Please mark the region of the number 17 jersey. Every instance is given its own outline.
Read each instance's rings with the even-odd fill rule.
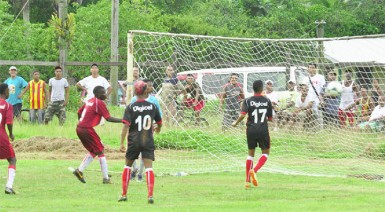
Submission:
[[[248,118],[246,124],[248,128],[252,128],[257,131],[261,133],[268,133],[268,126],[267,121],[272,119],[272,105],[271,101],[267,98],[259,94],[255,94],[255,95],[244,100],[242,106],[241,110],[241,114],[248,114]]]

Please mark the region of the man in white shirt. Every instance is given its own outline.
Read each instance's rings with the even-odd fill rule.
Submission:
[[[98,66],[97,64],[92,64],[91,67],[91,76],[89,76],[79,81],[76,85],[81,89],[86,91],[87,92],[87,96],[85,97],[84,102],[86,102],[90,99],[94,97],[93,90],[96,86],[100,86],[104,87],[107,91],[107,97],[109,96],[112,90],[112,88],[111,86],[105,78],[99,75],[99,71]]]
[[[315,101],[315,108],[318,108],[318,106],[322,100],[322,97],[320,96],[321,92],[324,87],[326,83],[325,78],[323,75],[319,74],[317,74],[317,65],[314,63],[310,63],[308,66],[308,71],[309,77],[307,81],[308,81],[309,94]],[[315,87],[315,91],[314,89]]]
[[[380,96],[378,100],[379,105],[376,106],[373,111],[369,119],[369,121],[365,122],[362,123],[358,125],[360,129],[364,129],[376,131],[380,131],[381,129],[384,125],[383,121],[385,120],[385,98],[384,96]]]
[[[304,123],[308,123],[316,110],[315,101],[314,97],[309,94],[309,89],[307,85],[302,85],[301,88],[301,95],[297,97],[295,104],[295,109],[292,115],[292,118],[290,122],[290,126],[293,126],[294,122],[298,123],[298,126],[303,127],[304,127]]]

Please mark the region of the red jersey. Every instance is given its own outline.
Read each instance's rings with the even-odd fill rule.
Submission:
[[[5,127],[6,124],[12,124],[13,122],[13,106],[7,102],[3,99],[0,99],[0,142],[3,141],[9,141],[8,138],[8,136]]]
[[[107,120],[110,116],[110,114],[104,101],[101,100],[94,97],[90,99],[78,110],[78,114],[80,117],[79,122],[77,126],[79,127],[88,128],[96,126],[100,123],[101,117],[103,117]]]

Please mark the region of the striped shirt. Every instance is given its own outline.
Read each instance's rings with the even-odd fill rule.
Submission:
[[[36,83],[34,80],[31,80],[28,84],[29,88],[29,92],[30,106],[31,109],[43,109],[44,107],[45,101],[46,83],[42,80],[38,80],[40,81]]]

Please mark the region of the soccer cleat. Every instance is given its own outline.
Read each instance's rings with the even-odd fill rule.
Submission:
[[[130,178],[130,180],[134,180],[136,176],[137,172],[138,171],[132,171]]]
[[[121,196],[119,200],[117,201],[120,202],[127,201],[127,196]]]
[[[137,180],[137,182],[143,182],[143,176],[142,175],[138,175]]]
[[[11,188],[6,187],[5,190],[5,194],[16,194],[14,190]]]
[[[250,182],[246,182],[245,185],[245,189],[250,189],[251,187]]]
[[[79,179],[77,180],[81,181],[79,182],[86,183],[85,179],[84,178],[83,173],[77,169],[72,173]]]
[[[258,186],[257,177],[256,179],[256,174],[252,168],[249,172],[250,177],[251,177],[252,182],[254,186]]]
[[[152,196],[148,197],[148,202],[149,204],[153,204],[154,202],[154,200]]]
[[[108,179],[104,178],[103,179],[103,184],[112,184],[111,181],[111,180],[109,177]]]

